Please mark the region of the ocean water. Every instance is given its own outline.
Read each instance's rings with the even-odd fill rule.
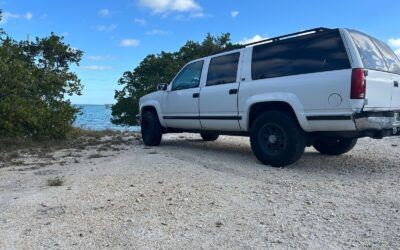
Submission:
[[[92,130],[104,130],[127,131],[140,131],[140,128],[136,126],[121,126],[115,125],[111,123],[111,105],[77,105],[75,106],[81,109],[81,114],[78,114],[75,122],[74,127]]]

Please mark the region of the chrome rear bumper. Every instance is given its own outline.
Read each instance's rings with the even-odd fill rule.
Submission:
[[[355,121],[356,127],[358,131],[373,130],[386,130],[393,129],[393,134],[400,133],[400,111],[389,111],[387,112],[365,112],[356,114],[354,119]]]

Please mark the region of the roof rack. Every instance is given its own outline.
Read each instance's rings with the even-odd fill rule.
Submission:
[[[323,27],[318,27],[320,28],[316,28],[302,31],[289,34],[276,37],[272,38],[270,38],[254,42],[242,45],[237,45],[233,48],[225,49],[218,51],[212,54],[213,55],[214,55],[230,51],[255,45],[269,42],[276,42],[281,40],[304,35],[312,34],[329,30],[331,30],[331,29]]]
[[[303,35],[306,35],[321,32],[325,31],[330,30],[329,28],[319,27],[320,28],[316,28],[302,31],[289,34],[272,38],[270,38],[254,42],[242,45],[244,47],[246,47],[262,43],[271,42],[275,42],[279,41],[283,39],[286,39]]]

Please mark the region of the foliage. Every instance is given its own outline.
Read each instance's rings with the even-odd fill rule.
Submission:
[[[206,37],[201,43],[189,41],[176,52],[169,53],[164,51],[159,54],[153,54],[149,55],[132,71],[125,72],[119,82],[123,89],[115,92],[116,104],[112,106],[113,123],[123,125],[135,125],[135,117],[139,110],[138,102],[141,97],[156,90],[159,83],[167,83],[171,82],[177,72],[188,62],[195,59],[207,56],[218,51],[236,47],[230,41],[230,33],[225,33],[220,36],[214,37],[209,34]]]
[[[65,97],[66,95],[81,94],[82,86],[76,74],[70,72],[70,64],[78,65],[83,53],[72,48],[63,42],[63,38],[52,33],[48,38],[36,38],[34,42],[26,41],[18,42],[4,34],[0,42],[0,135],[29,137],[36,138],[42,137],[63,138],[70,129],[77,111]]]

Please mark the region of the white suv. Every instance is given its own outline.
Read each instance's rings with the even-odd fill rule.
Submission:
[[[289,165],[300,159],[306,146],[312,146],[322,154],[337,155],[350,151],[361,137],[380,138],[397,135],[400,128],[400,61],[393,51],[383,42],[358,31],[347,29],[337,29],[317,28],[245,45],[233,50],[225,51],[192,61],[181,70],[170,84],[160,84],[158,91],[140,98],[140,119],[144,144],[152,146],[159,145],[163,133],[190,132],[199,133],[206,142],[216,140],[220,134],[249,136],[253,153],[263,164],[279,167]]]

